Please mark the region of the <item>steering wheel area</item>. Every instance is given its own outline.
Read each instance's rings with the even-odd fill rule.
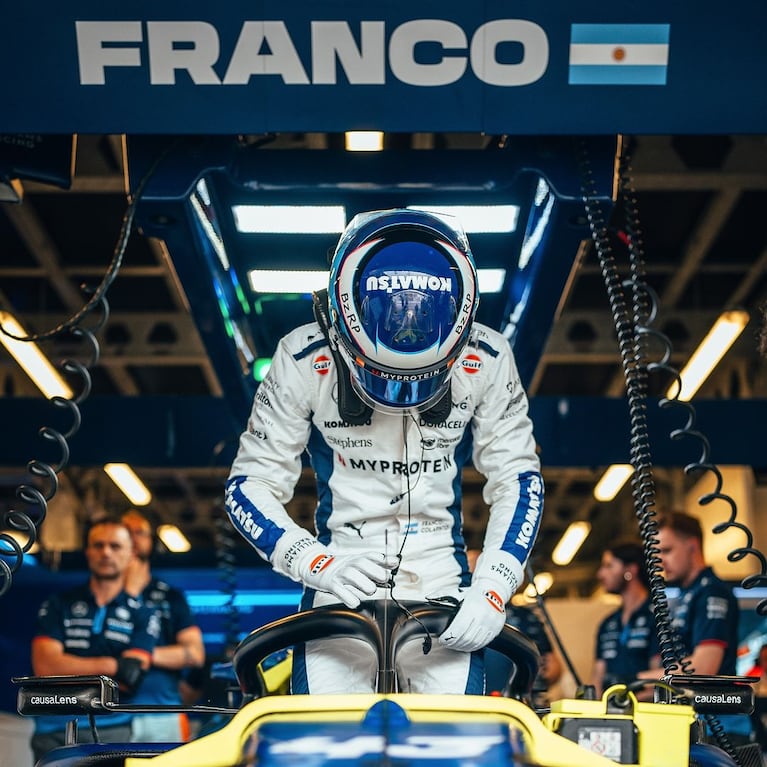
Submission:
[[[367,602],[357,610],[333,606],[321,607],[298,612],[257,628],[241,641],[234,653],[232,662],[242,693],[251,699],[265,696],[268,692],[260,666],[261,662],[274,652],[305,642],[321,639],[349,637],[364,641],[372,648],[378,660],[378,693],[394,693],[394,675],[386,670],[393,669],[398,650],[407,642],[424,636],[424,629],[434,638],[444,631],[457,609],[453,606],[437,604],[409,605],[406,611],[397,611],[394,621],[385,621],[376,615],[376,603]],[[528,700],[539,668],[540,654],[534,642],[516,628],[506,624],[501,632],[487,647],[510,659],[510,675],[507,689],[510,696]]]

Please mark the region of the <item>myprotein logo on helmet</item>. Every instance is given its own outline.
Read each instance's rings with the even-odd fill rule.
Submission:
[[[452,279],[448,277],[443,277],[422,273],[412,273],[410,274],[400,274],[376,276],[369,276],[366,281],[365,289],[369,291],[383,291],[390,293],[397,291],[414,289],[424,291],[428,289],[432,291],[452,292]]]
[[[371,373],[384,379],[405,382],[412,382],[416,381],[427,380],[441,373],[445,367],[419,373],[399,373],[370,369]]]

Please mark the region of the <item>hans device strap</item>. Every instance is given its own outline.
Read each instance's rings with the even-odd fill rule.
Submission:
[[[328,313],[328,291],[324,289],[313,293],[313,310],[315,318],[321,329],[326,339],[337,370],[338,392],[338,409],[341,420],[356,426],[363,425],[368,422],[372,415],[372,409],[361,400],[353,390],[350,375],[334,340],[330,335],[330,323]]]
[[[448,386],[443,396],[430,408],[420,414],[420,418],[429,425],[437,425],[447,420],[452,408],[451,394],[452,382],[448,380]]]
[[[335,341],[330,335],[330,323],[328,311],[328,291],[325,289],[313,292],[313,310],[315,319],[319,325],[328,343],[330,351],[338,372],[338,405],[339,415],[342,421],[357,426],[366,424],[372,416],[372,409],[361,400],[352,387],[350,375],[343,374],[347,368]],[[434,406],[420,414],[421,420],[430,425],[435,425],[447,420],[452,406],[451,397],[451,387],[449,383],[447,390]]]

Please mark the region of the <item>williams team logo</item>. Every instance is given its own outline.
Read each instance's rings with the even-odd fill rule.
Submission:
[[[464,371],[469,374],[475,374],[482,368],[482,360],[475,354],[468,354],[460,363]]]
[[[330,368],[331,362],[330,358],[324,355],[318,355],[313,361],[313,368],[317,374],[324,376],[328,374]]]

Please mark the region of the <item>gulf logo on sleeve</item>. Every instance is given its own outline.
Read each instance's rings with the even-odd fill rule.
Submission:
[[[670,29],[670,24],[572,24],[569,59],[569,85],[666,85]]]

